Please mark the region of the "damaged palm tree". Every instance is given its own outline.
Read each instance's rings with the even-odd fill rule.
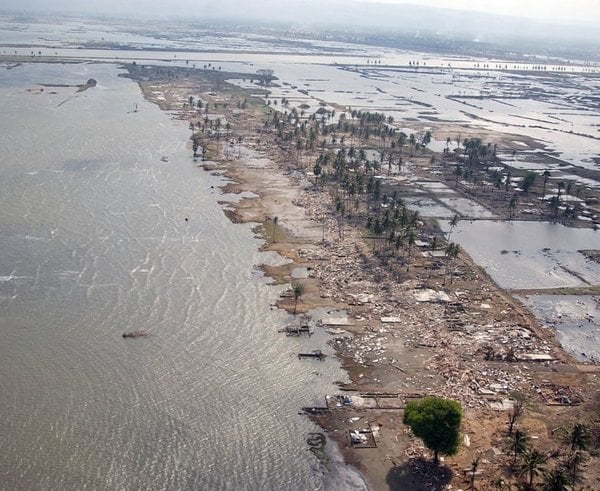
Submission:
[[[304,287],[301,283],[297,282],[293,282],[292,285],[293,292],[295,303],[294,308],[293,315],[296,315],[298,302],[301,296],[303,295],[304,291]]]

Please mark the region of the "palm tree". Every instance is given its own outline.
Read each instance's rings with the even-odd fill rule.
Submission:
[[[455,187],[458,187],[458,182],[463,173],[462,171],[462,167],[459,165],[458,164],[455,168],[454,172],[455,180]]]
[[[447,238],[447,242],[450,243],[450,239],[453,229],[456,227],[460,220],[458,214],[455,214],[452,218],[449,223],[449,227],[450,226]]]
[[[579,480],[579,474],[581,470],[581,466],[587,459],[583,452],[579,450],[570,452],[563,464],[564,468],[569,474],[570,480],[574,483]]]
[[[414,148],[416,144],[416,139],[414,133],[411,133],[409,137],[409,141],[411,148],[411,152],[414,151]]]
[[[431,142],[432,136],[432,135],[431,131],[427,131],[422,138],[422,139],[421,143],[423,147],[425,147]]]
[[[528,478],[528,483],[530,487],[532,487],[534,478],[543,470],[543,466],[547,460],[545,456],[540,452],[534,449],[534,450],[527,451],[524,455],[523,462],[521,466],[521,475],[527,474]]]
[[[569,202],[568,201],[568,198],[571,193],[572,189],[572,182],[568,182],[566,186],[565,193],[565,203]]]
[[[403,242],[403,238],[401,235],[397,235],[395,241],[394,248],[395,246],[396,253],[398,253],[401,246],[402,246]]]
[[[514,213],[518,203],[517,196],[518,195],[514,194],[511,199],[508,206],[509,210],[509,216],[511,220],[514,216]]]
[[[563,188],[565,187],[565,183],[561,181],[561,182],[558,183],[558,191],[557,196],[559,203],[560,201],[561,193]]]
[[[513,455],[513,466],[516,461],[517,456],[522,454],[526,452],[530,441],[530,437],[523,431],[520,430],[516,430],[510,444],[509,450]]]
[[[407,272],[409,271],[411,258],[412,247],[415,243],[416,239],[416,235],[414,231],[415,230],[410,230],[407,237]]]
[[[522,188],[526,195],[527,194],[528,194],[532,187],[538,175],[534,172],[529,171],[531,172],[527,172],[527,173],[523,179],[522,184]]]
[[[511,183],[512,175],[510,170],[509,168],[507,175],[506,174],[505,187],[505,191],[508,191],[508,189]]]
[[[398,140],[398,145],[400,149],[400,154],[402,154],[402,149],[405,144],[406,146],[407,140],[407,136],[404,132],[400,132]]]
[[[568,442],[572,451],[581,450],[585,450],[588,448],[590,441],[590,437],[587,426],[581,423],[577,423],[573,428],[570,433]]]
[[[569,480],[564,470],[560,468],[556,468],[550,471],[544,472],[544,481],[542,487],[542,491],[568,491],[567,485],[569,484]]]
[[[550,200],[549,201],[549,205],[552,211],[553,211],[554,219],[557,219],[560,207],[560,200],[558,196],[552,196]]]
[[[447,264],[446,271],[446,275],[450,274],[450,282],[452,285],[453,279],[453,272],[454,268],[450,269],[451,264],[453,266],[456,259],[460,251],[460,245],[452,242],[447,245],[446,250]],[[444,281],[445,284],[445,278]]]
[[[431,243],[431,254],[432,258],[429,265],[428,270],[428,278],[432,277],[431,276],[435,260],[435,252],[438,245],[438,238],[437,236],[433,236]]]
[[[296,315],[298,301],[304,292],[304,286],[297,282],[293,282],[292,285],[295,302],[294,310],[292,315]]]
[[[544,177],[543,184],[543,191],[542,196],[544,199],[545,195],[546,187],[548,179],[550,176],[551,175],[549,171],[547,170],[546,169],[543,173],[543,179]]]

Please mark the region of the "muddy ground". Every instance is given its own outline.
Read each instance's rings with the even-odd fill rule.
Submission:
[[[324,396],[322,414],[312,416],[338,444],[347,462],[359,468],[374,489],[465,489],[470,481],[466,471],[477,457],[476,489],[492,489],[492,480],[519,481],[518,473],[510,471],[508,416],[513,392],[523,393],[527,401],[524,415],[517,422],[517,427],[531,435],[533,446],[548,455],[547,469],[555,467],[568,453],[564,438],[575,423],[582,422],[597,431],[600,406],[600,386],[597,365],[576,363],[556,343],[553,331],[542,327],[522,304],[497,287],[463,251],[451,266],[444,257],[432,257],[424,247],[415,249],[408,271],[391,257],[384,259],[373,254],[377,244],[350,220],[341,225],[334,215],[330,193],[319,187],[288,159],[292,149],[282,147],[263,125],[268,109],[261,100],[226,83],[225,76],[203,76],[201,71],[131,70],[132,76],[138,81],[146,97],[179,118],[197,123],[207,117],[231,124],[226,134],[201,136],[205,160],[197,156],[194,163],[207,171],[222,173],[234,181],[223,190],[229,193],[248,191],[257,195],[226,206],[232,221],[257,223],[256,232],[266,239],[264,247],[293,261],[281,267],[262,267],[277,282],[299,281],[305,289],[297,304],[298,313],[309,313],[319,306],[331,310],[331,316],[346,318],[332,326],[313,326],[317,329],[333,328],[330,341],[352,381]],[[431,393],[460,401],[464,411],[461,451],[455,456],[445,458],[440,468],[432,467],[429,454],[401,423],[405,401]],[[591,449],[583,466],[580,487],[593,490],[600,479],[598,451]],[[358,448],[350,443],[350,429],[365,430],[374,448]],[[430,178],[430,155],[416,156],[411,170]],[[291,312],[295,307],[293,295],[279,298],[276,305]],[[189,104],[190,94],[210,105],[208,114]],[[307,267],[308,278],[292,279],[292,270]],[[339,396],[351,396],[351,404],[345,404]]]

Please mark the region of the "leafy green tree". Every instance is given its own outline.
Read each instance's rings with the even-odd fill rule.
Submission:
[[[434,463],[438,463],[440,453],[447,455],[453,455],[457,453],[459,445],[459,431],[462,419],[462,411],[460,403],[438,397],[430,396],[415,401],[411,401],[406,404],[403,421],[408,426],[416,436],[422,439],[427,447],[434,452]]]

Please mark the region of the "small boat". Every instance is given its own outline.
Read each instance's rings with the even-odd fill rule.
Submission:
[[[145,331],[141,330],[137,330],[135,331],[127,332],[122,334],[123,339],[124,338],[134,338],[147,337],[148,335],[149,334]]]

